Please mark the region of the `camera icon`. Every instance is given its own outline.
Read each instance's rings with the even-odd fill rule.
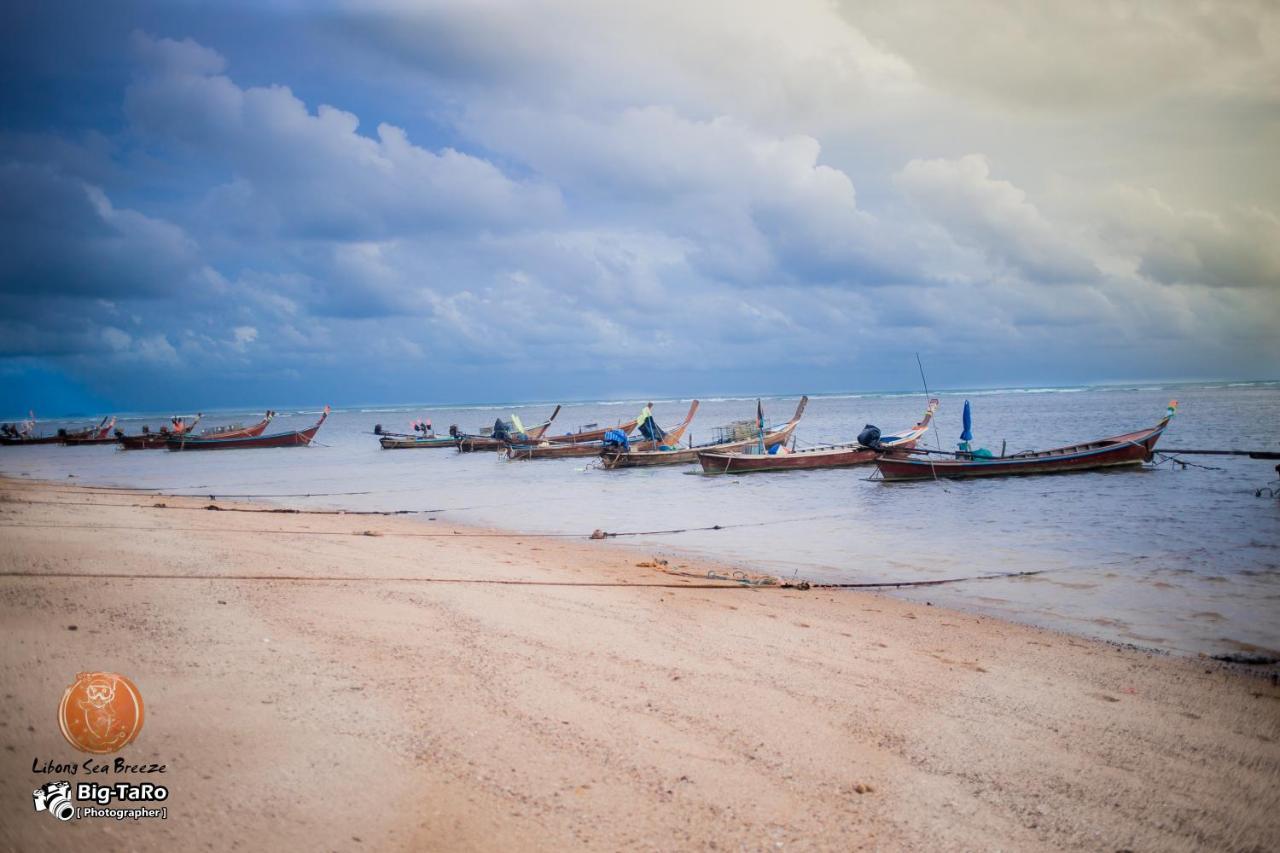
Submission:
[[[70,795],[70,781],[48,782],[33,791],[34,811],[48,811],[52,816],[61,821],[68,821],[75,815],[75,808]]]

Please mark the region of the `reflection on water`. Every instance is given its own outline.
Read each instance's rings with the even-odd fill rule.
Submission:
[[[624,542],[709,556],[788,577],[845,582],[917,580],[1043,569],[1042,575],[900,591],[901,595],[1098,637],[1187,652],[1227,653],[1245,648],[1280,649],[1280,501],[1255,497],[1254,490],[1274,478],[1273,463],[1232,457],[1190,457],[1222,470],[1171,467],[1047,477],[885,484],[869,480],[872,468],[724,477],[705,477],[693,466],[603,472],[589,459],[508,462],[492,454],[458,454],[450,450],[382,451],[370,432],[375,422],[400,431],[425,414],[441,432],[452,422],[471,432],[509,409],[403,409],[387,407],[334,412],[313,448],[210,453],[126,452],[109,447],[0,447],[0,471],[39,477],[226,494],[363,493],[292,500],[351,509],[444,509],[446,519],[546,532],[633,531],[744,524],[726,530],[663,535]],[[1162,441],[1164,447],[1278,448],[1280,384],[1240,385],[944,393],[929,443],[953,448],[964,398],[973,400],[975,444],[1012,453],[1126,432],[1156,422],[1173,396],[1181,409]],[[891,432],[910,426],[924,410],[920,395],[844,395],[813,398],[797,435],[802,443],[848,440],[869,422]],[[714,425],[754,416],[754,399],[705,400],[691,431],[694,442],[710,439]],[[603,425],[631,418],[642,403],[566,405],[555,425],[563,432],[594,421]],[[659,401],[654,410],[660,422],[671,424],[683,417],[687,401]],[[315,419],[312,413],[278,416],[272,431],[301,428]],[[771,420],[789,418],[795,398],[766,401]],[[553,406],[520,408],[524,423],[540,422]],[[257,412],[213,416],[212,420],[253,420]],[[134,433],[142,421],[126,421],[123,428]]]

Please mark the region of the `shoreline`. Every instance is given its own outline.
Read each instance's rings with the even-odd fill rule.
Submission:
[[[1003,845],[1022,849],[1267,848],[1280,834],[1280,689],[1247,668],[1133,648],[864,591],[717,585],[639,565],[654,551],[624,543],[489,530],[409,517],[277,513],[195,512],[207,499],[138,494],[169,507],[120,506],[121,494],[23,478],[0,478],[0,608],[11,636],[0,664],[10,714],[2,736],[9,765],[0,843],[8,850],[58,842],[66,828],[29,810],[32,759],[81,760],[56,730],[56,699],[78,671],[106,668],[134,678],[148,702],[147,728],[122,756],[170,763],[170,816],[165,822],[79,822],[81,838],[154,850],[206,840],[225,847],[228,810],[241,846],[256,850],[329,838],[336,849],[784,846],[949,849]],[[670,561],[702,576],[725,566],[683,555]]]

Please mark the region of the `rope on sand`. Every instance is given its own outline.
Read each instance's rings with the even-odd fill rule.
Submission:
[[[68,579],[177,580],[228,581],[377,583],[414,583],[472,585],[619,588],[706,589],[749,589],[754,587],[737,583],[634,583],[614,581],[548,581],[513,579],[401,576],[334,576],[218,574],[93,573],[0,571],[0,577],[37,579],[46,578]]]
[[[719,589],[752,589],[765,588],[799,590],[933,586],[966,581],[1037,575],[1038,571],[919,581],[876,582],[831,584],[783,581],[769,576],[739,577],[710,572],[703,576],[688,573],[668,572],[693,578],[705,577],[707,582],[634,583],[619,581],[551,581],[511,579],[401,576],[265,575],[243,574],[187,574],[0,571],[0,577],[29,579],[140,580],[183,580],[273,582],[397,583],[604,588]]]
[[[24,500],[15,502],[37,505],[64,506],[82,506],[181,510],[194,511],[213,511],[302,515],[325,515],[388,516],[414,514],[432,514],[448,511],[444,509],[370,511],[345,510],[312,510],[289,508],[266,508],[226,507],[213,504],[198,506],[173,506],[162,503],[147,504],[135,503],[101,503],[90,501],[56,501]]]

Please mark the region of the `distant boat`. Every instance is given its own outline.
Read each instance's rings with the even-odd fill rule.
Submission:
[[[459,439],[452,435],[440,436],[436,435],[416,436],[405,434],[381,434],[379,438],[380,445],[384,449],[423,449],[456,448]]]
[[[330,410],[327,405],[318,421],[311,427],[304,430],[266,435],[261,435],[238,437],[209,437],[171,436],[166,443],[167,450],[173,451],[219,450],[292,447],[309,445],[327,418]]]
[[[106,416],[97,426],[84,429],[73,433],[63,430],[59,430],[58,435],[64,445],[73,446],[77,445],[114,444],[118,438],[112,434],[116,421],[115,416]]]
[[[582,441],[566,443],[552,439],[537,443],[511,444],[507,450],[507,458],[514,460],[587,457],[599,455],[604,448],[603,440]],[[673,446],[679,443],[697,411],[700,402],[694,399],[683,422],[665,433],[661,439],[642,439],[629,443],[634,450],[656,450],[664,445]],[[625,433],[636,427],[637,420],[610,429]],[[611,430],[600,431],[601,439]]]
[[[736,451],[751,445],[763,443],[766,448],[785,443],[790,439],[807,406],[808,399],[805,395],[799,402],[793,418],[781,427],[765,431],[763,435],[753,434],[727,440],[721,439],[711,443],[693,447],[631,451],[618,448],[605,448],[601,453],[602,464],[607,469],[656,466],[697,462],[699,452],[712,451]]]
[[[1177,400],[1170,402],[1164,418],[1151,428],[1080,444],[1061,447],[1043,451],[1026,451],[1008,456],[985,456],[963,452],[943,458],[923,458],[911,455],[911,451],[883,455],[875,462],[884,481],[931,480],[937,478],[957,478],[1078,472],[1113,467],[1136,466],[1150,460],[1157,442],[1176,412]]]
[[[870,463],[887,450],[912,448],[926,432],[939,403],[937,399],[931,399],[922,418],[913,428],[899,433],[880,437],[873,447],[855,442],[826,445],[789,452],[766,453],[752,452],[750,446],[740,451],[723,451],[709,450],[699,451],[697,457],[707,474],[730,474],[846,467]]]
[[[172,419],[173,429],[163,427],[155,432],[150,432],[148,428],[144,426],[141,433],[134,435],[127,435],[117,430],[116,435],[121,448],[125,450],[160,449],[164,448],[169,438],[178,435],[189,434],[201,420],[202,415],[198,413],[189,425],[184,423],[181,419],[176,417]]]

